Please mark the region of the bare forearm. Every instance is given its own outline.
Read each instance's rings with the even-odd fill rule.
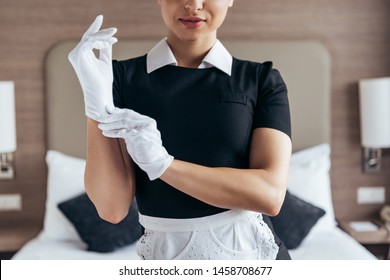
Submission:
[[[212,168],[206,167],[177,160],[175,160],[168,169],[160,178],[175,188],[204,202],[218,207],[232,209],[243,209],[255,211],[271,215],[276,215],[280,208],[283,200],[286,188],[284,182],[277,182],[271,174],[265,170],[257,169]]]
[[[97,126],[98,123],[88,118],[87,131],[87,161],[85,173],[85,185],[86,191],[97,209],[100,216],[104,219],[115,223],[119,221],[125,216],[134,197],[135,189],[135,183],[133,167],[128,157],[124,156],[123,149],[121,142],[117,139],[112,139],[104,137]]]

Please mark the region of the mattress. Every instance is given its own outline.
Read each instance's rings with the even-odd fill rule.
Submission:
[[[125,260],[140,259],[136,252],[136,243],[118,249],[113,252],[107,253],[102,253],[87,251],[86,246],[81,240],[65,240],[61,241],[55,240],[46,240],[41,232],[37,237],[31,240],[20,250],[13,256],[12,260]]]
[[[298,248],[289,251],[293,260],[374,260],[377,258],[363,247],[355,240],[339,228],[335,227],[326,231],[312,231],[309,234]],[[40,233],[38,236],[30,241],[18,252],[13,256],[12,260],[139,260],[136,250],[136,243],[121,248],[111,253],[100,253],[87,251],[84,243],[76,240],[68,241],[55,241],[45,240]]]
[[[312,231],[303,241],[301,245],[297,248],[289,251],[293,260],[373,260],[378,259],[353,238],[339,228],[335,227],[326,231]]]

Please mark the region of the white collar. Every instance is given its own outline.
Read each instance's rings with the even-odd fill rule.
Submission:
[[[231,55],[218,39],[214,45],[207,54],[198,68],[206,68],[215,67],[224,72],[228,75],[231,76],[232,63],[233,59]],[[169,65],[177,65],[177,61],[168,44],[165,37],[151,49],[147,55],[147,72],[148,74],[164,66]]]

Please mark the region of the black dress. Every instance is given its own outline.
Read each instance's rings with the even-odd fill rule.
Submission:
[[[163,145],[169,153],[177,159],[209,167],[248,168],[250,147],[253,130],[262,127],[277,129],[291,137],[290,116],[286,85],[278,71],[272,68],[272,62],[259,63],[240,60],[233,57],[232,72],[230,76],[216,68],[196,69],[167,65],[148,74],[146,70],[146,55],[123,61],[113,61],[114,80],[113,87],[114,104],[118,107],[131,109],[155,119],[162,138]],[[145,172],[136,167],[136,197],[140,213],[149,216],[167,218],[196,218],[216,214],[227,210],[207,204],[176,189],[159,179],[150,182]]]

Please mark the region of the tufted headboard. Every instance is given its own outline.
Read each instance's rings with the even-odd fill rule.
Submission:
[[[330,143],[330,56],[324,46],[317,42],[311,41],[283,41],[277,42],[255,41],[235,41],[221,40],[232,55],[238,58],[261,62],[268,61],[273,61],[275,66],[281,73],[288,87],[292,122],[293,151],[295,151],[322,143]],[[86,138],[86,123],[82,93],[78,80],[67,58],[69,52],[75,46],[76,42],[63,42],[53,47],[47,55],[45,68],[46,88],[47,128],[47,149],[56,150],[77,157],[85,158]],[[113,46],[113,59],[124,59],[145,54],[158,40],[121,40]]]

